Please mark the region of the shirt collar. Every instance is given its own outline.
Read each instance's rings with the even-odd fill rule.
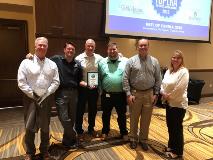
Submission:
[[[62,55],[62,60],[67,62],[68,63],[75,63],[76,62],[74,57],[73,60],[70,62],[67,61],[64,55]]]
[[[34,57],[34,61],[35,60],[40,63],[44,63],[44,62],[46,58],[46,57],[42,60],[40,60],[40,59],[35,53]]]
[[[111,61],[109,57],[107,57],[107,63],[111,63]],[[121,57],[117,57],[119,58],[115,61],[117,62],[120,62],[121,61]]]
[[[149,54],[147,54],[145,59],[143,59],[140,55],[139,53],[138,55],[139,59],[143,61],[147,61],[149,58],[150,57]]]
[[[83,52],[83,57],[85,58],[90,56],[87,56],[86,52]],[[94,52],[92,56],[89,57],[91,57],[95,56],[95,54]]]

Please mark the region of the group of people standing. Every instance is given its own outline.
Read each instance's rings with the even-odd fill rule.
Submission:
[[[161,93],[163,102],[166,104],[166,119],[169,135],[169,139],[168,146],[165,150],[167,156],[171,158],[181,157],[183,154],[183,127],[182,125],[188,103],[187,94],[187,89],[189,77],[188,70],[184,67],[183,56],[182,52],[178,50],[175,51],[171,59],[171,65],[165,74],[162,82],[160,66],[158,60],[149,54],[149,43],[148,39],[140,39],[137,43],[137,54],[128,59],[124,57],[120,54],[116,43],[109,43],[107,47],[107,52],[108,56],[105,58],[94,52],[96,45],[94,40],[90,39],[86,40],[85,47],[85,51],[75,58],[75,45],[71,42],[65,43],[64,50],[64,55],[56,55],[48,59],[46,55],[48,47],[48,40],[44,37],[40,37],[35,40],[35,55],[28,54],[27,59],[23,60],[18,71],[18,86],[24,92],[25,122],[26,132],[25,136],[26,152],[25,160],[30,160],[34,158],[36,151],[34,141],[36,132],[41,128],[41,143],[39,148],[43,159],[51,159],[48,152],[49,142],[49,135],[50,113],[51,107],[54,101],[58,112],[58,116],[64,129],[62,144],[67,147],[71,148],[76,147],[78,139],[82,141],[84,132],[83,127],[83,117],[85,110],[87,104],[88,108],[88,126],[87,133],[93,137],[97,137],[97,133],[95,130],[95,119],[97,111],[97,104],[99,93],[101,96],[102,122],[103,125],[101,139],[105,140],[109,137],[110,127],[110,115],[114,106],[118,116],[117,120],[120,132],[119,138],[129,139],[130,143],[130,148],[135,149],[139,143],[144,151],[148,151],[148,137],[149,129],[153,107]],[[88,85],[88,72],[98,73],[98,85]],[[129,105],[130,117],[130,132],[128,133],[126,122],[127,105]],[[139,136],[138,133],[138,124],[140,118]]]

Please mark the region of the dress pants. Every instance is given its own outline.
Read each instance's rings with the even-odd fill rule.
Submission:
[[[76,141],[76,133],[74,127],[76,116],[76,112],[78,95],[78,91],[77,89],[69,88],[65,89],[60,89],[56,91],[55,97],[56,107],[58,112],[58,116],[64,129],[62,143],[67,146],[73,145]]]
[[[110,92],[108,93],[104,91],[103,92],[101,96],[101,104],[103,113],[102,116],[102,124],[103,122],[102,134],[108,134],[110,130],[110,121],[111,113],[114,106],[115,108],[118,116],[117,120],[119,127],[121,136],[122,135],[127,135],[128,133],[126,126],[126,110],[127,112],[126,93],[124,92],[114,93]]]
[[[134,141],[138,141],[138,134],[137,136],[138,130],[138,123],[140,118],[139,140],[140,142],[144,142],[149,139],[148,138],[149,129],[152,113],[153,107],[152,103],[153,91],[151,88],[150,90],[142,91],[135,91],[132,93],[135,97],[135,101],[132,106],[131,104],[129,107],[130,113],[130,132],[129,136],[131,141],[136,140]]]
[[[186,110],[182,108],[174,107],[167,106],[166,109],[166,121],[168,129],[169,136],[168,147],[172,149],[175,154],[179,155],[183,155],[184,138],[183,133],[183,124],[182,126],[183,121],[186,111]]]
[[[98,94],[98,90],[97,88],[93,89],[91,89],[84,87],[80,87],[79,92],[77,111],[76,120],[75,128],[77,133],[80,134],[81,134],[85,131],[82,128],[83,121],[83,117],[85,110],[85,108],[88,101],[88,124],[89,124],[88,128],[88,132],[90,132],[94,131],[95,121],[95,119],[97,111],[97,106]]]
[[[40,137],[41,141],[39,149],[42,154],[44,154],[48,152],[49,144],[49,128],[51,113],[51,108],[53,104],[53,95],[50,95],[42,102],[40,106],[32,99],[26,96],[25,95],[23,99],[24,109],[24,116],[26,132],[25,135],[25,139],[24,139],[26,147],[26,153],[32,155],[34,155],[36,152],[35,144],[34,143],[35,138],[35,134],[40,128]]]

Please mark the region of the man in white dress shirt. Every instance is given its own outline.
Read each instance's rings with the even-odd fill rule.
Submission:
[[[43,160],[44,159],[49,159],[48,149],[49,145],[49,129],[51,109],[52,98],[52,94],[55,92],[59,85],[59,78],[58,69],[55,63],[49,59],[45,57],[47,52],[48,46],[48,40],[44,37],[40,37],[35,40],[35,55],[32,60],[26,59],[22,61],[19,67],[17,81],[18,79],[18,87],[24,92],[24,96],[23,101],[25,109],[24,115],[25,125],[26,130],[25,137],[26,153],[25,160],[30,160],[34,158],[36,152],[35,143],[34,145],[35,134],[40,128],[41,136],[40,134],[41,139],[41,143],[39,149]]]
[[[98,54],[94,54],[95,48],[95,41],[91,39],[87,39],[85,45],[85,51],[76,57],[76,61],[77,59],[81,64],[83,71],[83,79],[80,83],[79,94],[78,104],[77,111],[75,128],[77,133],[80,138],[84,131],[82,127],[83,121],[83,116],[85,111],[86,103],[88,103],[88,124],[89,122],[88,129],[88,134],[93,135],[91,136],[96,136],[96,133],[94,129],[95,125],[95,119],[97,111],[97,105],[98,95],[98,90],[97,86],[92,86],[87,83],[87,76],[88,72],[97,72],[98,74],[98,64],[99,62],[103,57]]]

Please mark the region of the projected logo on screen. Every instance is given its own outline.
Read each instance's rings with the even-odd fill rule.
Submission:
[[[181,1],[183,0],[152,0],[152,5],[153,3],[154,8],[157,12],[159,14],[164,17],[170,17],[176,14],[179,9],[181,5]]]

